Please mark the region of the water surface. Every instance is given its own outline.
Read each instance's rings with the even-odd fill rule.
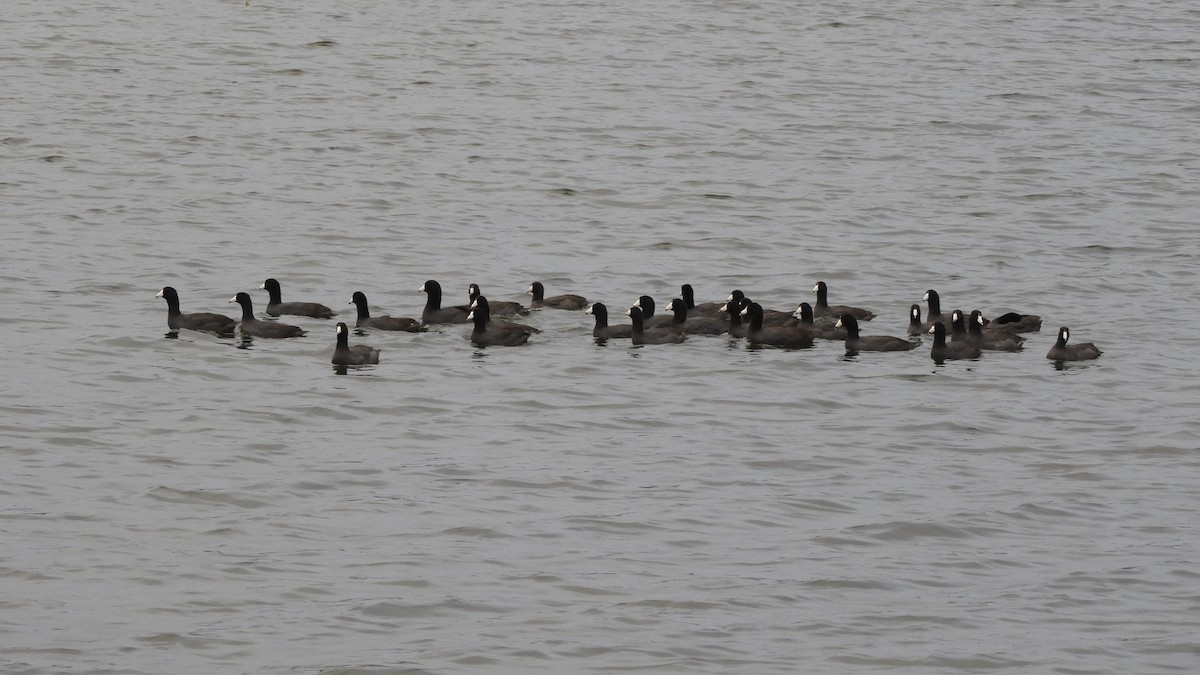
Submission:
[[[164,2],[63,6],[16,0],[4,17],[0,203],[6,258],[0,295],[8,373],[0,390],[4,553],[0,555],[0,667],[10,673],[790,672],[1192,672],[1198,656],[1195,331],[1197,50],[1200,14],[1185,4],[859,3],[804,8],[778,2],[597,4]],[[689,282],[705,302],[739,287],[768,307],[791,309],[825,279],[835,301],[873,308],[869,334],[903,334],[909,306],[934,287],[948,309],[1036,312],[1046,320],[1023,352],[935,366],[925,345],[911,353],[846,355],[834,342],[799,351],[751,348],[730,338],[693,338],[681,346],[594,344],[587,315],[540,310],[526,320],[544,330],[526,348],[475,350],[457,325],[418,335],[373,332],[354,338],[384,349],[380,365],[339,374],[330,366],[333,322],[293,317],[310,335],[285,342],[167,333],[161,286],[178,287],[185,311],[234,311],[226,300],[244,289],[263,307],[265,277],[280,278],[286,299],[326,302],[351,320],[350,293],[365,290],[376,314],[418,315],[423,281],[438,278],[456,304],[474,281],[493,299],[520,300],[530,281],[607,303],[614,319],[641,293],[665,302]],[[1106,351],[1099,361],[1057,368],[1044,357],[1060,324]]]

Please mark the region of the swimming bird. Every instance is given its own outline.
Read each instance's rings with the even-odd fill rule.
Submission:
[[[266,338],[280,338],[303,337],[306,332],[298,326],[275,322],[261,321],[255,317],[250,296],[244,292],[239,292],[228,302],[240,304],[242,311],[242,317],[238,325],[240,332],[244,335]]]
[[[912,304],[909,312],[910,320],[907,333],[910,335],[918,336],[927,332],[929,326],[923,325],[921,314],[921,309],[919,304]]]
[[[825,317],[818,321],[814,316],[812,306],[806,302],[801,302],[794,314],[798,320],[798,325],[811,331],[816,338],[835,340],[844,340],[847,334],[845,327],[838,327],[835,320]]]
[[[947,342],[946,337],[946,327],[944,323],[935,323],[929,330],[934,336],[934,343],[931,349],[931,358],[938,363],[951,359],[971,359],[978,358],[981,354],[981,348],[977,345],[967,341]]]
[[[940,308],[940,296],[936,290],[928,289],[922,298],[927,304],[927,311],[923,328],[923,332],[927,333],[934,323],[949,323],[950,319],[949,315],[943,315]]]
[[[685,303],[689,317],[706,316],[710,316],[720,318],[724,318],[725,312],[721,309],[724,303],[714,302],[708,302],[700,304],[696,304],[694,297],[694,290],[691,285],[686,283],[681,286],[681,298]]]
[[[442,307],[442,289],[439,282],[435,280],[428,280],[418,290],[427,294],[426,304],[422,313],[422,320],[427,324],[468,323],[469,306],[458,306]]]
[[[522,315],[528,315],[531,310],[517,302],[509,301],[489,300],[489,311],[493,317],[501,316]],[[480,286],[474,283],[470,283],[468,289],[468,307],[482,294]]]
[[[1025,338],[1016,334],[984,327],[986,323],[979,310],[973,310],[967,321],[967,340],[979,345],[983,350],[1002,351],[1018,351],[1022,349]]]
[[[859,326],[855,316],[848,313],[841,316],[834,326],[845,328],[846,332],[845,344],[846,352],[851,353],[866,351],[906,351],[916,348],[920,343],[893,336],[861,336]]]
[[[749,302],[747,299],[743,298],[737,301],[729,300],[722,307],[728,315],[728,324],[727,331],[731,336],[742,338],[746,337],[748,325],[743,322],[741,312]]]
[[[488,328],[495,327],[503,329],[508,329],[505,327],[516,327],[526,332],[533,334],[538,334],[543,333],[541,329],[526,324],[516,323],[509,320],[495,317],[491,310],[491,301],[482,295],[477,295],[472,302],[470,309],[474,310],[481,305],[485,306]]]
[[[763,326],[796,326],[799,322],[797,318],[793,316],[793,312],[763,308]],[[732,301],[740,305],[744,308],[746,307],[740,303],[743,299],[747,300],[747,305],[750,301],[743,291],[739,289],[734,289],[727,298],[727,303]]]
[[[1056,343],[1047,353],[1047,358],[1054,361],[1074,361],[1095,359],[1103,353],[1092,342],[1073,345],[1067,345],[1070,335],[1069,328],[1063,325],[1058,332]]]
[[[647,329],[654,328],[678,328],[674,326],[674,317],[673,313],[656,314],[656,304],[652,297],[647,295],[642,295],[635,302],[633,306],[635,306],[642,310],[642,319],[643,327]]]
[[[168,326],[170,330],[177,331],[183,328],[225,335],[232,334],[238,321],[222,314],[205,312],[193,313],[181,313],[178,294],[175,288],[168,286],[161,289],[156,296],[166,300],[168,307]]]
[[[356,365],[375,364],[379,363],[380,349],[362,344],[348,345],[348,326],[340,321],[336,326],[336,344],[332,359],[332,363],[336,365]]]
[[[302,302],[294,302],[282,303],[281,298],[281,288],[279,282],[274,278],[269,278],[259,287],[268,291],[269,295],[269,301],[266,308],[266,313],[271,316],[290,315],[298,315],[326,319],[335,317],[335,313],[332,309],[320,303]]]
[[[671,300],[667,307],[672,313],[672,324],[680,328],[686,333],[692,335],[721,335],[727,331],[727,322],[712,316],[691,316],[685,302],[682,298],[676,298]]]
[[[532,327],[504,322],[491,322],[489,305],[486,296],[477,296],[468,317],[475,324],[470,336],[471,342],[477,346],[483,347],[490,346],[517,346],[527,344],[530,336],[535,331]]]
[[[1014,312],[1008,312],[993,319],[986,325],[990,328],[1005,331],[1011,333],[1039,332],[1042,322],[1041,316],[1029,314],[1021,314]]]
[[[606,305],[598,302],[592,304],[585,312],[595,317],[595,325],[593,331],[593,336],[600,339],[615,338],[631,338],[632,325],[628,324],[612,325],[608,325],[608,311]]]
[[[951,312],[947,335],[948,339],[953,340],[966,340],[968,333],[965,316],[961,310],[956,309]]]
[[[526,292],[533,295],[531,307],[543,307],[568,310],[580,310],[585,308],[588,304],[586,299],[579,295],[567,294],[545,297],[545,290],[543,284],[535,280],[529,287]]]
[[[816,294],[816,302],[813,308],[814,317],[840,317],[846,314],[852,315],[859,321],[869,321],[876,316],[873,312],[862,308],[843,305],[830,306],[827,299],[828,291],[827,283],[818,280],[812,291]]]
[[[367,299],[364,293],[356,290],[348,304],[356,305],[357,315],[356,328],[374,328],[379,330],[413,332],[418,332],[426,330],[426,326],[419,320],[413,318],[384,316],[372,317],[369,310]]]
[[[641,308],[635,305],[629,308],[625,314],[631,318],[631,340],[634,345],[680,343],[686,339],[686,335],[681,331],[667,327],[648,329],[644,328]]]
[[[742,311],[742,315],[748,318],[749,324],[746,333],[747,340],[756,344],[763,344],[788,348],[803,348],[812,346],[814,340],[812,332],[805,328],[799,326],[789,327],[775,326],[763,327],[763,309],[758,303],[750,302]]]

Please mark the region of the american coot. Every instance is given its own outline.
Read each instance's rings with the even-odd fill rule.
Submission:
[[[600,339],[613,338],[627,338],[631,337],[632,325],[627,324],[613,325],[608,325],[608,311],[606,306],[602,303],[593,303],[585,312],[591,314],[595,317],[595,326],[593,330],[593,336]]]
[[[642,322],[645,329],[674,327],[674,317],[673,313],[656,314],[656,304],[652,297],[647,295],[642,295],[635,302],[633,306],[638,307],[642,312]]]
[[[580,310],[585,308],[588,304],[584,297],[577,295],[567,294],[545,297],[545,290],[542,282],[534,281],[525,292],[532,294],[532,307],[543,307],[568,310]]]
[[[506,319],[500,319],[496,318],[491,309],[491,302],[485,297],[481,295],[477,295],[469,308],[473,310],[481,305],[485,306],[487,321],[487,325],[489,329],[494,328],[505,329],[510,326],[516,327],[532,334],[540,334],[542,330],[532,326],[513,322]]]
[[[819,280],[812,290],[817,296],[813,311],[815,317],[840,317],[846,314],[850,314],[860,321],[869,321],[875,317],[875,313],[862,308],[843,305],[830,306],[827,299],[828,288],[825,282]]]
[[[367,299],[364,293],[356,290],[348,304],[356,304],[357,314],[356,328],[372,328],[380,330],[394,331],[417,332],[426,330],[425,324],[414,318],[385,316],[371,317],[369,309]]]
[[[667,305],[673,316],[672,324],[679,327],[686,333],[692,335],[721,335],[727,331],[727,322],[711,316],[691,316],[685,302],[682,298],[675,298]]]
[[[1021,314],[1014,312],[1009,312],[999,316],[992,320],[986,325],[990,328],[1012,333],[1039,332],[1042,322],[1041,317],[1037,315],[1025,314]]]
[[[1056,343],[1047,353],[1047,358],[1054,361],[1074,361],[1095,359],[1103,353],[1092,342],[1073,345],[1067,345],[1070,335],[1069,328],[1063,325],[1058,332]]]
[[[847,353],[870,351],[906,351],[916,348],[920,343],[907,340],[903,338],[891,336],[861,336],[857,319],[851,314],[843,314],[834,325],[845,328],[846,332],[845,345]]]
[[[339,322],[336,326],[336,345],[331,362],[336,365],[356,365],[375,364],[379,363],[380,349],[361,344],[350,346],[348,342],[349,329],[345,323]]]
[[[798,325],[807,329],[817,338],[835,340],[844,340],[848,331],[843,327],[838,327],[835,320],[831,320],[827,317],[818,321],[814,316],[812,306],[806,302],[802,302],[794,314],[798,320]]]
[[[951,341],[968,339],[968,332],[966,318],[961,310],[956,309],[951,312],[947,336]]]
[[[305,302],[294,302],[282,303],[281,298],[281,288],[279,282],[273,278],[268,278],[259,288],[268,290],[269,296],[269,301],[265,311],[269,316],[298,315],[326,319],[335,317],[335,313],[332,309],[322,304]]]
[[[168,326],[170,330],[177,331],[183,328],[226,335],[233,333],[236,327],[237,321],[227,316],[221,314],[205,312],[193,313],[181,313],[179,299],[177,292],[173,287],[168,286],[161,289],[156,296],[166,300],[168,307]]]
[[[681,298],[686,305],[689,317],[706,316],[724,319],[725,313],[722,309],[724,303],[714,302],[708,302],[697,305],[694,298],[694,288],[689,284],[683,284],[681,287]]]
[[[507,301],[489,300],[489,311],[492,317],[520,315],[528,315],[530,310],[517,302]],[[468,286],[468,307],[482,294],[480,285],[473,283]]]
[[[928,289],[921,300],[927,303],[927,311],[922,330],[923,333],[927,333],[934,323],[949,323],[949,316],[942,314],[940,306],[940,296],[936,290]]]
[[[491,322],[489,306],[486,297],[480,296],[475,299],[474,305],[468,317],[475,325],[470,335],[471,342],[477,346],[483,347],[492,346],[517,346],[526,344],[530,336],[534,331],[531,327],[518,324]]]
[[[1018,351],[1022,349],[1025,338],[1019,335],[989,328],[984,330],[985,321],[979,310],[973,310],[967,321],[967,327],[968,331],[967,340],[976,344],[985,350],[1000,351]]]
[[[427,300],[422,315],[422,319],[426,324],[467,323],[470,310],[468,306],[459,306],[441,307],[442,297],[442,289],[439,282],[432,280],[428,280],[418,290],[427,294]]]
[[[636,305],[629,308],[625,314],[631,318],[631,340],[634,345],[680,343],[687,338],[682,331],[668,327],[646,329],[643,324],[642,309]]]
[[[757,303],[751,302],[742,309],[742,315],[748,318],[749,324],[746,333],[747,340],[755,344],[763,344],[788,348],[803,348],[812,346],[814,341],[813,334],[807,329],[799,326],[789,327],[775,326],[763,327],[763,308]]]
[[[728,315],[728,324],[727,331],[731,336],[743,338],[746,337],[748,326],[742,322],[741,315],[742,311],[750,302],[743,298],[739,301],[729,300],[722,307]]]
[[[305,331],[297,326],[275,322],[261,321],[255,317],[250,296],[244,292],[239,292],[228,302],[240,304],[242,311],[242,317],[239,323],[239,329],[243,335],[266,338],[282,338],[301,337],[305,335]]]
[[[913,304],[910,308],[909,315],[910,319],[907,333],[910,335],[918,336],[927,332],[929,326],[924,326],[922,321],[920,304]]]
[[[793,312],[763,308],[763,325],[768,327],[773,326],[798,326],[799,320],[793,316]],[[741,306],[743,310],[752,301],[739,289],[734,289],[727,298],[727,303],[732,301],[736,304]],[[743,299],[747,302],[742,303]]]
[[[947,342],[945,323],[936,323],[928,330],[934,334],[934,343],[931,349],[931,358],[938,363],[951,359],[971,359],[978,358],[981,354],[981,347],[967,341]]]

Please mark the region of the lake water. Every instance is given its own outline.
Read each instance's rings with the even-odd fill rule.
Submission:
[[[1191,673],[1200,665],[1200,389],[1196,356],[1200,191],[1200,10],[1188,3],[712,2],[596,3],[364,2],[9,2],[0,24],[3,283],[0,290],[6,369],[0,402],[0,670],[7,673],[525,673],[532,672],[825,673]],[[365,291],[376,314],[419,315],[426,279],[439,279],[455,304],[475,281],[491,299],[521,300],[530,281],[607,303],[615,321],[641,293],[665,302],[689,282],[705,302],[740,288],[769,308],[792,309],[823,279],[833,300],[877,311],[864,333],[904,335],[908,307],[933,287],[947,309],[1036,312],[1046,321],[1021,352],[935,365],[928,350],[847,357],[838,342],[798,351],[749,348],[738,339],[693,337],[681,346],[595,345],[586,314],[541,309],[525,320],[543,329],[525,348],[472,348],[461,325],[417,335],[374,331],[351,340],[383,348],[381,364],[340,374],[330,366],[334,322],[294,316],[307,338],[248,342],[186,331],[169,337],[160,287],[178,287],[185,311],[235,312],[226,299],[247,290],[262,311],[264,278],[280,278],[286,300],[322,301],[352,320],[351,292]],[[1105,351],[1100,360],[1058,368],[1044,357],[1060,324]]]

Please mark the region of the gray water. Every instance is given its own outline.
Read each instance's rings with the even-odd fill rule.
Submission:
[[[710,2],[586,3],[155,1],[71,3],[10,0],[1,21],[0,221],[5,253],[0,305],[6,371],[0,402],[0,670],[7,673],[863,672],[1192,673],[1200,663],[1200,504],[1195,346],[1200,156],[1200,12],[1189,3]],[[425,279],[439,279],[456,304],[474,281],[493,299],[520,300],[532,280],[622,309],[644,292],[664,303],[688,282],[706,302],[739,287],[768,307],[791,309],[824,279],[834,300],[875,310],[867,334],[904,334],[908,306],[935,287],[946,309],[1033,312],[1046,320],[1022,352],[936,366],[927,350],[848,357],[836,342],[798,351],[751,349],[736,339],[695,337],[678,346],[595,345],[584,314],[541,309],[526,320],[544,329],[523,348],[473,349],[459,325],[419,335],[370,332],[352,339],[384,349],[380,365],[339,373],[330,366],[334,322],[292,317],[309,336],[283,342],[168,333],[160,287],[178,287],[185,311],[234,311],[226,299],[245,289],[262,309],[266,276],[280,278],[286,300],[324,301],[351,320],[350,293],[365,290],[377,314],[418,315]],[[1044,357],[1060,324],[1105,350],[1100,360],[1058,368]]]

